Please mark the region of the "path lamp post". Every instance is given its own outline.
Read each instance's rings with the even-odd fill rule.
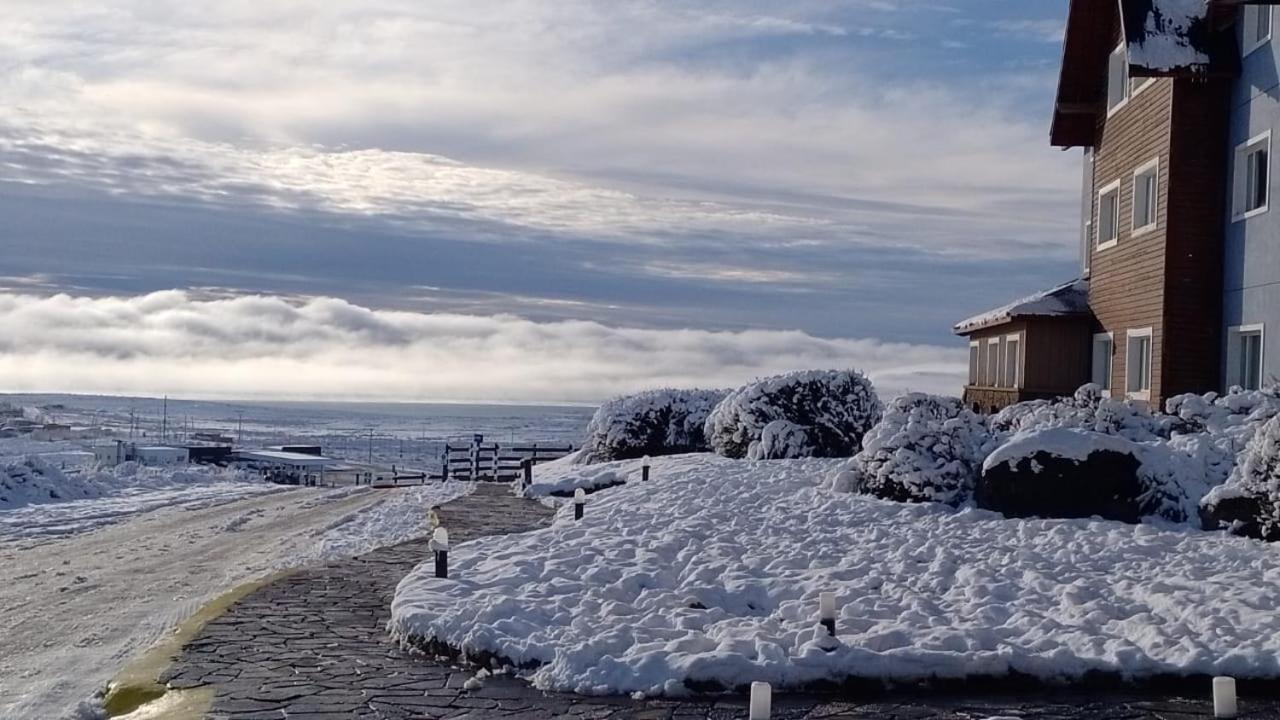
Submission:
[[[651,458],[646,454],[642,459],[642,482],[647,482],[650,478]]]
[[[750,688],[749,720],[770,720],[771,714],[771,687],[769,683],[760,681],[753,681]]]
[[[820,622],[827,630],[829,635],[833,637],[836,635],[836,612],[835,597],[833,593],[829,592],[821,592],[819,595],[819,616]]]
[[[1234,678],[1225,676],[1213,677],[1212,686],[1213,690],[1214,718],[1236,718],[1238,712],[1236,690],[1236,682]]]
[[[526,489],[532,485],[533,479],[533,461],[530,457],[522,461],[523,479],[523,487]]]
[[[584,508],[586,501],[586,495],[584,489],[579,488],[575,490],[573,498],[574,506],[574,512],[575,520],[581,520],[584,516]]]
[[[435,576],[438,578],[448,578],[448,556],[449,542],[447,530],[443,527],[436,527],[429,545],[434,552],[435,560]]]

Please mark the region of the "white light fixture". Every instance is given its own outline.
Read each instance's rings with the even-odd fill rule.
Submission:
[[[749,720],[770,720],[771,712],[771,687],[769,683],[760,681],[755,681],[751,683],[749,710]]]
[[[1236,718],[1238,712],[1236,690],[1236,682],[1234,678],[1225,676],[1213,677],[1212,685],[1213,689],[1214,718]]]
[[[434,545],[433,549],[447,551],[449,547],[449,541],[448,532],[442,525],[434,529],[432,540]]]

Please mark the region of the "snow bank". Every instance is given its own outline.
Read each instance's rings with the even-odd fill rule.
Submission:
[[[707,451],[708,447],[704,435],[704,425],[710,412],[728,393],[723,390],[687,390],[663,389],[643,392],[605,402],[596,412],[588,425],[583,447],[578,456],[579,461],[586,464],[653,456]]]
[[[1227,481],[1206,494],[1201,504],[1204,511],[1203,516],[1207,527],[1224,527],[1238,534],[1274,541],[1280,541],[1280,415],[1268,421],[1252,437]]]
[[[821,371],[811,370],[780,375],[756,381],[731,392],[713,410],[706,423],[705,436],[716,453],[732,458],[799,457],[847,457],[859,452],[864,434],[880,420],[882,407],[870,381],[858,371]],[[765,428],[775,421],[785,421],[786,425],[775,425],[770,434],[768,447],[761,447]]]
[[[220,482],[248,482],[254,477],[237,471],[199,466],[185,466],[179,469],[143,467],[131,462],[110,468],[79,468],[64,470],[38,456],[24,456],[0,461],[0,511],[28,505],[103,497],[141,488],[162,489]]]
[[[969,500],[981,463],[991,444],[991,437],[981,417],[969,410],[956,398],[914,393],[896,398],[889,403],[881,420],[864,438],[862,450],[832,478],[832,488],[847,492],[859,492],[890,500],[917,502],[940,502],[957,506]]]
[[[435,638],[470,652],[490,651],[530,668],[524,672],[540,687],[591,693],[677,694],[704,681],[734,687],[760,679],[784,688],[854,676],[902,680],[1024,673],[1043,678],[1078,678],[1090,671],[1115,672],[1133,678],[1161,674],[1205,673],[1252,677],[1280,674],[1280,616],[1273,611],[1273,589],[1280,581],[1280,557],[1267,545],[1225,535],[1089,520],[1010,520],[988,512],[929,504],[901,504],[821,490],[817,482],[840,464],[830,460],[739,462],[708,455],[658,459],[649,485],[633,483],[590,498],[580,523],[563,507],[553,527],[531,533],[472,541],[452,550],[450,580],[435,580],[430,565],[417,568],[396,589],[391,627],[396,635]],[[829,643],[815,615],[821,591],[836,593],[839,640]]]
[[[532,485],[522,488],[519,483],[514,484],[516,494],[533,498],[564,497],[571,496],[575,490],[581,488],[588,493],[626,483],[629,477],[639,478],[641,461],[637,460],[597,465],[580,465],[572,456],[534,466]]]

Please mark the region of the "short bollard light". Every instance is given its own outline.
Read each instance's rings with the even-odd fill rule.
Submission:
[[[584,489],[579,488],[575,490],[573,498],[575,520],[581,520],[584,516],[584,506],[586,502],[586,495]]]
[[[434,552],[435,556],[435,576],[438,578],[448,578],[448,556],[449,542],[447,530],[443,527],[436,527],[429,545]]]
[[[1236,689],[1236,682],[1234,678],[1225,676],[1213,677],[1212,686],[1213,690],[1214,718],[1236,718],[1238,713]]]
[[[642,482],[646,482],[650,480],[651,460],[650,456],[646,455],[642,457]]]
[[[761,681],[753,681],[751,685],[749,707],[749,720],[770,720],[771,712],[771,687],[769,683]]]
[[[832,592],[821,592],[819,595],[819,616],[820,622],[827,630],[829,634],[834,637],[836,634],[836,610],[835,597]]]
[[[523,485],[526,489],[532,485],[533,477],[533,463],[532,459],[527,459],[522,461],[523,471]]]

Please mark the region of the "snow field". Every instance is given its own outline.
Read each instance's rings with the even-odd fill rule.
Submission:
[[[706,454],[655,458],[651,483],[634,482],[589,497],[584,521],[573,522],[571,508],[562,507],[553,527],[523,535],[480,539],[453,548],[450,580],[436,580],[428,562],[401,581],[393,603],[392,633],[435,638],[469,652],[489,651],[527,668],[524,672],[538,687],[587,693],[682,694],[690,681],[736,687],[759,679],[787,689],[852,676],[904,681],[938,677],[995,676],[1016,672],[1065,681],[1096,670],[1132,677],[1204,673],[1250,677],[1280,674],[1280,623],[1271,589],[1280,583],[1280,557],[1266,544],[1220,534],[1091,520],[1017,520],[974,509],[955,510],[939,504],[899,504],[820,488],[842,460],[742,462]],[[839,636],[832,642],[817,621],[818,593],[837,595]],[[628,464],[601,465],[629,473]]]

